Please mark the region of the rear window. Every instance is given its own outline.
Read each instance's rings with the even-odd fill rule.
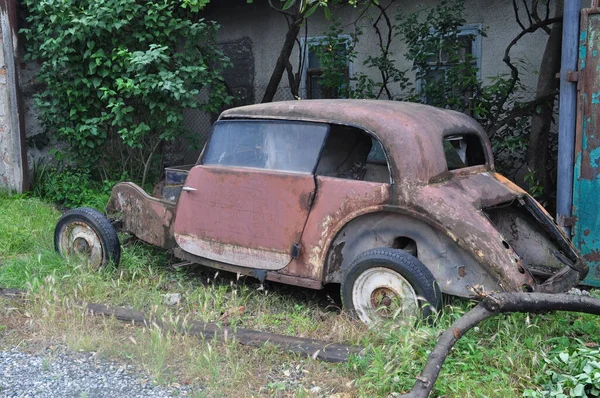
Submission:
[[[256,168],[304,173],[312,173],[315,167],[329,127],[325,124],[277,121],[261,121],[250,120],[246,121],[220,121],[215,123],[212,134],[201,163],[209,165]]]
[[[473,166],[486,164],[485,153],[481,141],[476,135],[467,134],[459,135],[452,135],[444,137],[443,145],[447,164],[448,170],[454,170]]]

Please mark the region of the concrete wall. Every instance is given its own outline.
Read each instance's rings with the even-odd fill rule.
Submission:
[[[17,49],[16,20],[16,2],[12,0],[0,0],[0,135],[0,189],[7,189],[12,191],[21,192],[28,188],[27,167],[24,131],[23,126],[22,101],[20,92],[18,64],[16,60]]]
[[[222,25],[218,40],[227,42],[246,36],[250,38],[253,44],[255,67],[255,75],[254,79],[257,90],[256,99],[260,101],[261,89],[267,85],[274,64],[282,46],[287,26],[283,17],[270,9],[266,1],[255,0],[253,4],[235,3],[235,5],[214,7],[208,17],[217,21]],[[502,60],[506,46],[521,30],[515,20],[511,1],[466,0],[466,24],[482,24],[487,34],[482,40],[481,77],[486,81],[491,77],[511,72]],[[545,33],[539,31],[533,34],[526,35],[511,51],[513,62],[519,62],[522,67],[522,80],[525,86],[533,90],[536,84],[537,74],[547,38]],[[356,48],[360,56],[353,64],[353,70],[367,72],[362,65],[366,56],[376,54],[378,46],[376,37],[371,26],[365,20],[362,25],[363,33]],[[434,0],[413,1],[401,0],[395,2],[389,9],[389,15],[394,16],[398,13],[408,14],[421,7],[433,6],[438,2]],[[307,26],[307,36],[318,36],[323,34],[332,23],[323,17],[321,12],[317,12],[309,20]],[[352,22],[357,18],[358,10],[346,7],[334,13],[346,28],[348,33],[353,33]],[[406,51],[403,43],[396,39],[392,48],[397,65],[401,69],[410,69],[412,65],[406,61],[403,55]],[[291,61],[297,65],[298,53],[292,54]],[[284,74],[280,87],[287,85],[287,79]]]

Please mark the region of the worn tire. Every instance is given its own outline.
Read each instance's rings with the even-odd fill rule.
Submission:
[[[107,218],[99,212],[90,208],[78,208],[66,212],[58,221],[54,233],[54,240],[55,250],[66,258],[75,255],[85,258],[90,268],[98,270],[112,263],[117,266],[120,260],[121,249],[116,230]]]
[[[415,257],[405,251],[387,248],[378,248],[364,252],[358,256],[349,268],[341,285],[341,293],[343,305],[346,311],[368,324],[373,324],[378,322],[392,319],[396,322],[413,322],[419,318],[430,320],[442,305],[442,295],[438,285],[430,271]]]

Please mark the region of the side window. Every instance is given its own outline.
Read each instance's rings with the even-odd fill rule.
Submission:
[[[443,144],[448,170],[452,170],[486,164],[485,153],[479,137],[472,134],[465,134],[461,135],[452,135],[444,137]]]
[[[220,121],[215,123],[211,137],[202,160],[202,164],[238,167],[256,168],[303,173],[312,173],[318,160],[319,155],[329,128],[326,124],[292,122],[243,120],[245,121]]]
[[[332,125],[331,129],[316,170],[317,175],[374,182],[389,183],[390,177],[387,162],[381,144],[367,133],[357,128],[345,126]]]

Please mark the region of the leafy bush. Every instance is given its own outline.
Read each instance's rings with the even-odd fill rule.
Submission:
[[[545,377],[541,381],[542,387],[540,391],[532,390],[526,390],[523,395],[525,397],[555,397],[559,398],[576,397],[600,397],[600,348],[596,347],[587,347],[582,342],[578,342],[582,345],[574,349],[560,349],[552,351],[544,358],[546,365]]]
[[[183,108],[200,108],[214,113],[231,100],[220,73],[229,60],[213,45],[218,27],[216,23],[199,18],[199,13],[208,0],[173,0],[155,1],[133,0],[63,0],[24,0],[29,12],[27,19],[30,28],[22,30],[27,40],[28,58],[42,61],[37,80],[46,86],[36,99],[41,118],[48,128],[57,132],[69,142],[77,164],[103,175],[129,170],[135,178],[145,179],[154,154],[160,154],[164,141],[172,140],[183,133]],[[203,89],[207,101],[199,102],[199,93]]]
[[[83,207],[91,207],[103,211],[109,199],[112,186],[118,181],[111,181],[107,180],[100,182],[93,179],[92,174],[89,169],[66,166],[61,162],[56,166],[36,164],[34,171],[33,195],[59,205],[70,208]]]

